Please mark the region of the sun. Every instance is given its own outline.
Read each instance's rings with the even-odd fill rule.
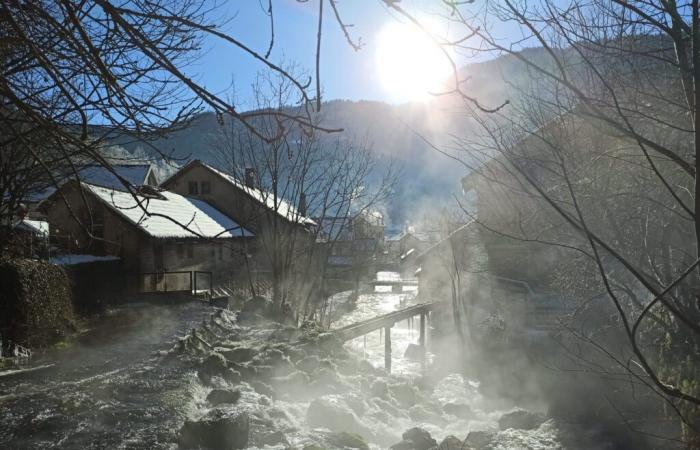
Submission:
[[[431,40],[423,31],[412,25],[391,22],[384,26],[377,37],[376,56],[376,67],[379,80],[394,101],[412,101],[430,98],[430,93],[439,92],[445,90],[445,83],[451,74],[453,70],[448,58],[436,43]]]

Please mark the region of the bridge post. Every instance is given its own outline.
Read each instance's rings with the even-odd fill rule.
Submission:
[[[392,359],[391,351],[392,353],[391,344],[391,326],[387,326],[385,329],[384,344],[385,342],[385,369],[387,373],[391,373],[391,357]]]
[[[419,340],[419,345],[424,348],[425,348],[425,341],[426,319],[426,313],[421,311],[420,315],[420,319]]]

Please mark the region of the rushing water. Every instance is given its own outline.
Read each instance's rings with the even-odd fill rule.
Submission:
[[[177,448],[177,432],[185,420],[201,417],[212,407],[204,400],[212,388],[201,381],[191,360],[163,356],[173,345],[177,336],[184,335],[211,314],[211,308],[198,302],[163,306],[145,305],[120,308],[100,322],[73,346],[59,354],[55,367],[36,373],[0,378],[0,448],[56,448],[79,449],[126,448]],[[360,430],[366,430],[371,448],[385,448],[401,439],[401,432],[416,425],[425,428],[439,441],[451,433],[462,439],[473,430],[497,430],[497,420],[504,411],[496,409],[479,393],[479,382],[465,379],[457,373],[446,373],[431,381],[431,388],[417,389],[421,382],[422,368],[420,362],[407,360],[403,355],[408,345],[418,341],[418,322],[399,322],[392,330],[393,371],[390,376],[381,371],[354,371],[363,359],[379,369],[384,365],[384,346],[378,331],[345,344],[356,361],[339,372],[328,392],[289,390],[279,387],[273,397],[246,381],[229,385],[221,379],[221,387],[240,388],[242,396],[235,408],[244,410],[254,417],[255,426],[283,431],[290,446],[298,449],[313,441],[321,431],[309,427],[306,416],[310,403],[321,394],[352,413]],[[334,328],[408,306],[416,301],[415,292],[376,292],[360,295],[353,310],[336,318]],[[492,449],[530,448],[537,449],[563,448],[558,438],[562,431],[548,421],[535,430],[507,430],[496,433]],[[236,326],[241,338],[253,342],[268,341],[276,330],[263,327],[240,327]],[[472,412],[461,417],[444,412],[445,403],[467,405]],[[374,400],[369,392],[386,384],[391,402]],[[337,309],[348,298],[347,294],[340,294],[333,299]],[[287,443],[264,448],[285,448]],[[380,273],[384,277],[397,277],[391,273]],[[406,396],[411,396],[408,404],[401,403]]]

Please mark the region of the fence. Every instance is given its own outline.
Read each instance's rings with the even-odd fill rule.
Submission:
[[[140,292],[144,293],[165,292],[188,292],[194,294],[206,293],[211,295],[213,284],[212,272],[204,271],[171,271],[169,272],[152,272],[140,274]]]

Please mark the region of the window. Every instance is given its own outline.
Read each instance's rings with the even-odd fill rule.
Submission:
[[[193,243],[192,245],[191,243],[187,245],[187,257],[188,259],[192,259],[194,255],[193,256],[194,252]]]
[[[184,259],[185,257],[185,245],[181,243],[178,243],[176,246],[176,251],[178,259]]]
[[[211,185],[209,181],[202,181],[201,184],[201,193],[205,195],[210,194],[211,192]]]
[[[188,193],[191,195],[196,195],[199,193],[198,190],[198,183],[195,181],[190,181],[188,184]]]

